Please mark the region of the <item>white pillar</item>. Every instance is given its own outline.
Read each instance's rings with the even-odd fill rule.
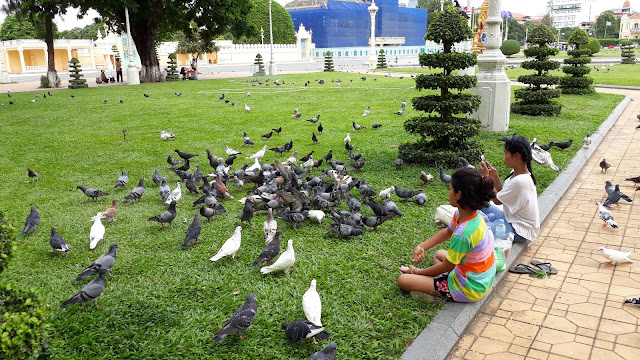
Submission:
[[[130,31],[130,26],[128,8],[125,8],[126,23],[127,29],[128,48],[127,49],[129,61],[128,65],[127,74],[127,80],[129,85],[136,85],[140,84],[140,80],[138,71],[135,65],[135,62],[133,58],[133,54],[131,50],[133,46],[133,43]]]
[[[495,132],[504,132],[508,130],[510,114],[511,86],[511,82],[505,72],[504,67],[506,60],[500,49],[502,41],[501,31],[500,26],[502,22],[500,14],[501,5],[499,0],[491,0],[489,6],[487,24],[487,38],[485,43],[486,49],[482,54],[478,56],[478,64],[479,70],[477,76],[478,80],[477,84],[477,88],[471,89],[472,93],[482,96],[481,105],[478,111],[472,115],[481,121],[481,125],[484,130]]]
[[[371,27],[370,48],[369,65],[369,69],[375,69],[377,66],[377,60],[375,46],[375,18],[378,8],[375,4],[375,0],[374,0],[368,8],[370,14],[371,20]]]
[[[269,75],[272,76],[277,75],[277,71],[275,61],[274,63],[273,42],[272,20],[272,0],[269,0],[269,13],[270,35],[270,56],[269,71]]]
[[[3,45],[1,48],[0,46],[0,83],[9,83],[12,81],[11,80],[6,67],[5,66],[5,49]],[[9,66],[8,55],[7,57],[7,67]],[[1,43],[0,43],[1,46],[3,44]]]
[[[21,71],[22,73],[26,72],[26,68],[24,58],[23,49],[21,45],[20,44],[18,48],[20,63],[21,67]]]
[[[96,69],[95,56],[94,48],[94,44],[93,40],[91,40],[90,45],[90,55],[91,59],[92,69]]]

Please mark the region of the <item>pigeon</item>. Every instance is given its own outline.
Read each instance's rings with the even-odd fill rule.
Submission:
[[[344,143],[347,144],[345,143],[349,143],[351,142],[351,138],[349,133],[346,134],[348,135],[344,138]]]
[[[40,222],[40,216],[35,207],[36,206],[31,206],[31,210],[29,215],[27,216],[22,234],[23,235],[27,235],[32,233],[35,232]]]
[[[365,225],[369,227],[373,228],[373,231],[377,231],[377,227],[386,221],[394,217],[396,215],[394,214],[388,214],[390,215],[367,217],[363,216],[362,220]]]
[[[321,224],[322,220],[325,216],[325,213],[321,210],[309,210],[308,213],[308,218],[311,219],[315,220],[317,223]]]
[[[178,155],[178,156],[185,160],[188,160],[194,157],[196,157],[200,155],[198,154],[193,154],[180,151],[176,149],[174,150]]]
[[[101,221],[103,213],[98,213],[94,218],[94,223],[91,228],[90,233],[90,249],[95,249],[99,241],[103,239],[105,232],[105,228]]]
[[[318,142],[318,138],[315,133],[316,132],[312,132],[312,142],[313,140],[314,144],[317,144]]]
[[[51,227],[51,232],[49,241],[51,246],[53,250],[62,252],[63,254],[70,251],[70,249],[65,241],[57,232],[55,228],[56,227]]]
[[[241,243],[241,238],[242,226],[238,225],[235,229],[234,234],[229,238],[225,242],[216,254],[209,259],[215,262],[223,257],[231,255],[232,257],[232,261],[235,262],[235,253],[239,250]]]
[[[182,195],[181,188],[181,184],[182,183],[178,182],[175,189],[167,196],[165,200],[165,204],[168,205],[172,203],[172,202],[176,202],[180,199]],[[161,192],[160,195],[163,196],[163,192]],[[166,181],[162,181],[165,183],[166,185]]]
[[[425,184],[429,182],[433,179],[433,176],[430,174],[428,174],[423,171],[421,171],[420,176],[420,178]]]
[[[276,262],[271,265],[263,267],[259,270],[263,274],[267,274],[275,271],[282,270],[286,273],[292,272],[291,268],[295,262],[295,254],[293,246],[293,239],[288,240],[287,250],[283,253],[280,256],[276,261]]]
[[[349,143],[351,142],[346,142],[344,148],[345,146],[345,150],[349,152],[354,150],[354,146]]]
[[[321,134],[322,134],[324,129],[321,123],[320,123],[317,128],[317,129],[320,135]]]
[[[282,163],[282,165],[287,166],[293,165],[297,162],[298,152],[296,151],[294,151],[294,153],[292,157],[290,157]]]
[[[246,132],[244,132],[243,139],[244,146],[245,145],[254,145],[254,142],[248,137]]]
[[[183,94],[179,92],[174,92],[174,95],[178,96],[182,96]]]
[[[640,296],[637,297],[625,298],[624,303],[636,304],[640,304]]]
[[[90,220],[95,222],[96,218],[105,219],[115,222],[114,218],[117,214],[118,210],[117,199],[113,198],[115,199],[112,199],[112,205],[109,207],[104,211],[99,213],[95,216],[90,219]]]
[[[589,132],[588,132],[586,136],[583,140],[583,148],[588,148],[591,144],[591,136]]]
[[[224,92],[219,98],[219,100],[224,100],[225,96]]]
[[[257,302],[254,293],[252,292],[248,294],[244,303],[231,317],[221,329],[216,332],[212,341],[217,342],[222,341],[227,335],[237,333],[248,330],[251,326],[257,314]],[[241,333],[240,336],[242,338]]]
[[[625,194],[620,191],[619,185],[616,185],[613,192],[607,196],[606,200],[603,204],[603,206],[609,208],[614,204],[618,206],[619,199],[623,199],[628,202],[632,202],[632,199]]]
[[[38,180],[39,176],[39,173],[30,169],[31,168],[27,168],[28,173],[28,177],[32,178],[34,181]]]
[[[143,93],[143,95],[145,98],[149,98],[151,96],[145,93]]]
[[[304,294],[302,300],[302,304],[305,315],[308,321],[314,325],[318,327],[322,327],[321,318],[322,303],[319,294],[316,289],[317,283],[316,279],[313,279],[308,290]]]
[[[285,322],[281,326],[287,336],[292,340],[296,341],[300,341],[306,338],[313,338],[318,337],[322,339],[328,339],[331,334],[325,331],[324,332],[324,327],[320,327],[316,326],[308,320],[302,319],[297,319],[289,323]],[[314,339],[314,344],[318,343]]]
[[[570,140],[566,142],[555,143],[557,142],[552,142],[552,145],[557,147],[563,150],[570,147],[572,144],[572,140]]]
[[[217,173],[216,180],[216,191],[227,199],[233,199],[233,197],[228,190],[226,186],[223,182],[221,178],[223,176],[219,173]]]
[[[404,109],[406,106],[406,102],[404,99],[401,103],[401,107]]]
[[[246,104],[244,104],[244,109],[245,107],[246,112],[250,112],[251,110],[251,108]]]
[[[143,195],[145,191],[144,186],[144,178],[140,178],[138,185],[134,188],[130,194],[126,196],[123,202],[123,203],[127,203],[133,200],[139,201],[140,199]]]
[[[242,154],[242,153],[231,148],[227,145],[225,145],[225,151],[228,156],[237,155]]]
[[[383,125],[381,124],[376,123],[372,125],[371,126],[373,130],[374,128],[374,130],[379,128]]]
[[[268,145],[264,145],[263,148],[254,154],[247,157],[245,158],[248,159],[252,159],[261,160],[265,155]]]
[[[226,212],[226,210],[223,206],[218,203],[219,204],[216,204],[212,207],[207,207],[209,206],[202,205],[200,209],[200,215],[204,216],[205,217],[210,221],[213,216]]]
[[[160,184],[162,181],[162,177],[160,175],[158,170],[156,169],[153,175],[152,176],[152,181],[156,184]]]
[[[560,172],[560,168],[556,165],[555,165],[553,161],[550,153],[546,151],[541,149],[540,147],[536,145],[536,148],[531,150],[532,154],[532,159],[536,162],[547,167],[549,167],[556,172]]]
[[[390,187],[380,191],[378,196],[383,200],[385,199],[389,199],[390,197],[391,192],[395,190],[395,187],[393,186]]]
[[[441,166],[439,166],[439,170],[440,172],[439,176],[441,181],[448,185],[449,184],[451,180],[451,176],[445,173],[443,167]]]
[[[612,165],[605,160],[607,159],[603,159],[600,163],[601,171],[605,173],[607,173],[608,170],[611,166]]]
[[[305,120],[309,122],[310,122],[314,124],[318,122],[320,117],[320,114],[317,115],[317,116],[311,119]]]
[[[333,343],[328,344],[323,350],[315,352],[306,359],[308,360],[335,360],[336,356],[335,352],[337,348],[337,344],[335,342],[331,342]]]
[[[608,259],[607,265],[612,265],[613,262],[617,263],[621,261],[634,262],[629,257],[632,253],[631,251],[627,252],[623,252],[616,250],[603,247],[599,247],[597,251],[601,251],[602,255]]]
[[[273,237],[277,230],[277,223],[273,216],[273,209],[269,207],[267,217],[264,222],[263,229],[263,231],[265,235],[265,241],[267,244],[274,239],[273,238]]]
[[[200,234],[201,230],[200,219],[198,214],[196,213],[193,221],[186,231],[185,239],[181,247],[186,248],[194,242],[198,243],[198,238]]]
[[[638,185],[640,182],[640,176],[638,176],[636,177],[626,178],[625,181],[629,181],[634,182],[635,185]]]
[[[420,205],[424,205],[426,203],[427,197],[425,193],[421,193],[416,196],[416,202]]]
[[[404,107],[403,109],[393,113],[394,114],[400,116],[404,114]]]
[[[389,199],[385,199],[387,200],[384,200],[385,208],[388,212],[390,214],[394,214],[400,217],[404,216],[403,215],[403,214],[399,209],[395,203]],[[425,193],[421,192],[417,195],[423,194]]]
[[[363,126],[362,126],[358,124],[354,121],[352,123],[353,128],[357,131],[362,130],[360,129],[364,129],[367,127]]]
[[[161,138],[166,140],[167,139],[172,139],[176,138],[176,136],[168,132],[163,130],[160,134]]]
[[[273,234],[271,242],[267,243],[265,247],[258,257],[252,264],[252,266],[256,266],[266,261],[268,265],[271,265],[271,260],[276,256],[277,256],[280,250],[280,235],[283,234],[279,231],[277,231]]]
[[[610,182],[612,181],[606,181],[605,184],[605,190],[607,195],[605,195],[605,197],[609,195],[614,192],[614,191],[616,187]]]
[[[159,215],[151,217],[147,220],[151,221],[155,221],[161,223],[163,230],[164,228],[164,223],[169,223],[172,228],[172,221],[175,219],[176,215],[176,201],[171,201],[168,210]]]
[[[174,166],[181,163],[182,161],[175,159],[171,157],[171,154],[169,154],[167,158],[167,163],[172,166]]]
[[[251,221],[254,215],[254,211],[250,201],[245,201],[244,207],[243,208],[240,213],[236,218],[240,219],[241,222],[246,221],[251,225]]]
[[[397,159],[394,161],[394,166],[395,164],[396,168],[398,168],[402,167],[403,163],[403,160],[401,159]]]
[[[119,247],[116,243],[112,243],[109,248],[108,252],[102,255],[95,261],[80,273],[75,280],[79,281],[90,276],[107,273],[113,277],[113,276],[110,270],[115,264],[116,255],[116,251]]]
[[[83,303],[81,309],[84,309],[84,302],[93,301],[98,308],[97,299],[101,294],[104,290],[105,286],[105,274],[101,272],[98,277],[90,282],[86,285],[76,294],[71,298],[60,305],[61,309],[65,308],[77,303]]]
[[[161,183],[159,187],[159,193],[162,199],[162,200],[166,200],[170,193],[170,187],[167,185],[166,180],[163,176],[161,179]]]
[[[300,118],[302,114],[297,110],[299,109],[294,109],[295,111],[293,115],[291,115],[291,117],[296,118]]]
[[[459,157],[458,163],[457,164],[457,168],[476,168],[468,162],[464,157]]]
[[[311,151],[311,152],[299,159],[299,161],[304,162],[308,161],[311,157],[312,159],[313,153],[316,151]]]
[[[618,226],[613,217],[611,212],[599,202],[595,202],[598,207],[598,214],[600,218],[600,219],[604,221],[603,227],[605,227],[609,225],[613,228],[618,228]]]
[[[354,226],[347,224],[339,224],[338,223],[330,225],[330,231],[325,234],[326,235],[333,233],[337,234],[344,238],[361,235],[363,232],[363,228],[359,226]]]
[[[103,196],[108,196],[109,194],[93,188],[88,188],[81,185],[77,185],[76,189],[80,189],[86,196],[91,198],[97,201],[98,197]]]
[[[362,115],[362,117],[368,116],[370,112],[370,107],[369,105]],[[356,130],[358,130],[357,128]]]
[[[272,128],[271,131],[272,129],[275,133],[280,134],[282,130],[282,127],[277,127],[279,128]]]

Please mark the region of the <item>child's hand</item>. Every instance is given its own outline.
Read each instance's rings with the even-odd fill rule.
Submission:
[[[407,274],[411,274],[414,269],[417,269],[413,266],[409,266],[409,267],[404,266],[400,266],[399,269],[402,273]]]
[[[412,261],[417,264],[423,261],[425,257],[424,250],[419,244],[415,249],[412,256]]]

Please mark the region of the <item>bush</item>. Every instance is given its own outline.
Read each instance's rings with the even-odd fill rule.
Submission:
[[[520,44],[515,40],[504,40],[500,49],[505,56],[509,57],[520,52]]]
[[[558,83],[559,78],[548,73],[549,70],[557,69],[560,65],[560,62],[549,60],[549,56],[558,54],[558,50],[554,48],[549,48],[548,44],[556,41],[553,31],[548,27],[544,25],[540,25],[533,28],[529,33],[529,41],[531,46],[524,51],[526,56],[536,58],[532,61],[526,61],[521,64],[522,68],[536,71],[531,75],[523,75],[518,77],[518,81],[530,85],[525,89],[518,89],[513,93],[517,101],[511,105],[512,112],[516,113],[536,116],[543,115],[555,115],[560,113],[561,105],[551,100],[560,96],[560,92],[549,87]]]
[[[591,50],[591,55],[600,52],[602,46],[616,45],[618,44],[617,40],[608,45],[605,45],[601,43],[602,42],[594,38],[589,38],[589,42],[583,48]]]
[[[386,68],[388,67],[384,50],[381,49],[379,52],[378,59],[377,68]]]
[[[51,87],[48,85],[50,85],[48,77],[45,75],[44,75],[40,77],[40,88],[47,88]]]
[[[326,72],[332,72],[334,71],[334,67],[333,63],[332,54],[330,51],[325,52],[324,67],[325,65],[324,70]]]
[[[79,64],[79,60],[75,57],[70,60],[71,65],[70,66],[71,69],[69,70],[71,79],[70,78],[68,88],[72,89],[87,88],[88,86],[86,79],[83,78],[83,75],[80,74],[82,70]]]
[[[579,95],[591,93],[595,91],[591,85],[594,82],[592,78],[583,76],[589,73],[591,69],[585,65],[591,62],[589,49],[584,49],[590,41],[586,32],[581,29],[576,29],[569,38],[569,43],[575,47],[575,50],[567,51],[571,57],[564,60],[565,65],[562,69],[567,76],[560,79],[560,87],[563,94],[574,94]]]
[[[454,70],[467,68],[476,64],[476,53],[460,53],[452,52],[453,44],[471,37],[472,33],[465,20],[453,7],[449,6],[443,11],[436,13],[432,22],[427,31],[425,39],[443,43],[443,52],[434,54],[423,54],[419,56],[421,66],[425,66],[444,69],[441,73],[420,75],[416,77],[416,89],[440,89],[440,95],[429,95],[413,98],[413,108],[428,114],[408,119],[404,125],[405,132],[420,135],[420,140],[414,143],[404,143],[399,148],[399,157],[408,162],[432,166],[439,165],[455,167],[460,156],[472,162],[479,160],[481,152],[474,138],[479,134],[480,124],[478,120],[467,117],[466,114],[477,110],[480,105],[480,96],[462,93],[466,89],[477,86],[477,77],[468,75],[458,76],[452,74]]]
[[[266,75],[264,66],[263,62],[263,58],[261,54],[258,53],[256,56],[254,63],[254,65],[258,65],[258,72],[253,75],[257,76],[262,76]]]
[[[635,59],[635,54],[634,49],[635,47],[633,43],[627,40],[624,40],[620,42],[622,51],[621,53],[622,59],[621,63],[624,64],[635,64],[636,60]]]
[[[169,59],[167,68],[167,72],[166,81],[178,81],[179,77],[177,68],[176,63],[176,53],[170,53],[168,57]]]
[[[594,44],[596,40],[598,43],[598,49],[599,51],[600,47],[617,46],[619,45],[619,39],[594,39],[590,38],[590,42],[594,41]]]

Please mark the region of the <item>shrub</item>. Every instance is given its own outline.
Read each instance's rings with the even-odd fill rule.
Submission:
[[[334,67],[333,63],[332,54],[329,50],[325,53],[324,64],[324,71],[327,72],[332,72],[334,71]]]
[[[256,56],[254,63],[254,65],[257,65],[258,67],[258,72],[253,75],[258,76],[263,76],[266,74],[265,72],[262,55],[258,53]]]
[[[70,71],[69,69],[71,79],[69,80],[69,84],[68,88],[72,89],[87,88],[88,86],[86,79],[83,78],[83,75],[80,74],[82,70],[79,64],[79,60],[75,57],[70,60]]]
[[[520,44],[515,40],[504,40],[500,49],[505,56],[509,57],[520,52]]]
[[[454,167],[461,155],[472,162],[479,160],[480,152],[474,138],[479,132],[480,122],[465,115],[478,109],[480,105],[480,96],[461,92],[476,85],[477,77],[468,75],[456,76],[454,70],[464,69],[476,64],[476,53],[460,53],[452,52],[453,44],[471,38],[472,34],[465,19],[450,5],[443,11],[436,13],[424,39],[443,43],[442,53],[420,55],[420,66],[442,68],[442,73],[418,75],[415,80],[417,89],[440,89],[440,95],[429,95],[413,98],[413,108],[426,114],[407,120],[404,125],[405,131],[421,136],[417,142],[402,144],[399,148],[399,157],[408,162],[432,166],[439,165]]]
[[[636,60],[635,59],[634,45],[631,41],[624,40],[620,42],[622,51],[621,52],[622,59],[621,62],[623,64],[635,64]]]
[[[580,95],[593,93],[595,89],[590,85],[594,82],[592,78],[583,76],[589,73],[591,69],[584,65],[591,62],[589,56],[592,50],[584,48],[589,44],[589,39],[585,30],[577,29],[572,34],[569,39],[569,43],[576,48],[567,52],[571,57],[564,60],[565,65],[562,69],[567,76],[560,79],[560,87],[563,94],[575,94]]]
[[[178,81],[179,77],[177,68],[176,63],[176,53],[170,53],[168,57],[169,59],[167,68],[167,72],[166,81]]]
[[[379,52],[378,59],[377,68],[387,68],[387,63],[385,54],[384,50],[381,49]]]
[[[591,55],[592,55],[601,51],[601,46],[618,45],[617,40],[608,45],[600,44],[602,43],[598,40],[594,38],[589,38],[589,42],[584,47],[585,49],[589,49],[591,51]]]
[[[50,85],[48,77],[45,75],[44,75],[40,77],[40,88],[47,88],[51,87],[48,85]]]
[[[560,65],[560,62],[549,60],[549,56],[558,54],[558,50],[553,48],[549,48],[547,44],[552,43],[556,41],[553,31],[548,27],[544,25],[540,25],[533,28],[529,33],[529,42],[531,46],[524,50],[525,56],[535,58],[535,60],[522,62],[521,66],[522,68],[535,71],[534,75],[524,75],[518,77],[518,81],[530,85],[525,89],[520,89],[515,91],[514,96],[518,100],[511,105],[511,110],[515,113],[537,116],[542,115],[556,115],[560,113],[561,105],[551,100],[560,96],[560,92],[550,86],[558,83],[559,78],[548,73],[548,71],[557,69]]]
[[[590,41],[593,41],[593,40],[598,41],[598,51],[602,45],[602,47],[614,46],[618,46],[620,41],[619,39],[595,39],[591,40],[591,38],[590,37]]]

